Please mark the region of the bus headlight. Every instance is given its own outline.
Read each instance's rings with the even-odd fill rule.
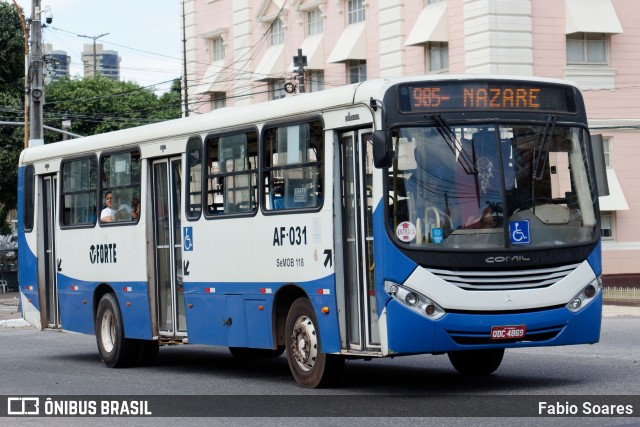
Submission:
[[[571,300],[566,306],[569,310],[575,313],[578,312],[584,308],[601,292],[602,286],[602,278],[598,277],[582,289],[578,294],[574,296]]]
[[[429,298],[416,291],[390,281],[385,281],[384,286],[385,292],[397,301],[408,308],[432,320],[436,320],[444,316],[445,312],[443,308]]]

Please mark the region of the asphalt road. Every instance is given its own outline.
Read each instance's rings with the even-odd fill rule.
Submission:
[[[300,389],[293,381],[284,356],[276,359],[255,361],[240,361],[233,359],[226,348],[190,345],[161,348],[156,364],[150,367],[130,369],[108,369],[99,361],[94,336],[54,331],[37,331],[18,322],[0,320],[0,395],[80,396],[113,395],[134,397],[151,395],[178,396],[237,396],[232,401],[245,407],[230,406],[224,418],[124,418],[124,425],[172,425],[177,422],[195,425],[281,426],[286,425],[348,425],[387,426],[391,423],[402,425],[531,425],[621,426],[640,425],[640,418],[496,418],[420,417],[420,410],[411,418],[411,404],[384,401],[385,396],[425,399],[443,395],[453,396],[448,405],[460,405],[460,416],[465,416],[465,406],[489,397],[491,405],[504,400],[505,404],[533,398],[563,399],[578,396],[604,397],[615,400],[636,396],[635,416],[640,413],[640,321],[638,308],[605,306],[601,342],[595,345],[507,350],[502,365],[494,375],[482,378],[466,378],[458,375],[450,365],[447,357],[427,355],[347,362],[340,384],[336,388],[321,390]],[[10,425],[110,425],[116,420],[101,418],[62,418],[36,419],[12,418]],[[320,418],[282,417],[288,406],[294,416],[304,412],[303,403],[293,399],[301,396],[315,398],[310,405],[324,415]],[[370,418],[348,416],[350,404],[372,409],[371,414],[379,414],[381,404],[385,413],[397,415],[401,409],[403,417],[389,418],[377,416]],[[279,409],[274,407],[275,417],[266,417],[251,406],[265,408],[264,396],[278,398]],[[0,318],[15,318],[17,302],[0,298]],[[326,409],[318,406],[321,398],[328,399]],[[196,406],[190,413],[197,414],[202,410]]]

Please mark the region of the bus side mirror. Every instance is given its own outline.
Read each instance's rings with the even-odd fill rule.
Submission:
[[[609,196],[609,191],[608,182],[606,172],[606,165],[604,153],[604,144],[602,135],[598,134],[599,135],[591,135],[592,150],[593,154],[598,196]]]
[[[392,158],[393,154],[392,147],[392,139],[389,131],[383,130],[376,130],[373,134],[373,160],[375,168],[388,168],[392,166]]]

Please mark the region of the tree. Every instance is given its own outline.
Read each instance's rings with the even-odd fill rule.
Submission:
[[[0,59],[0,113],[0,121],[23,122],[24,52],[24,35],[19,14],[13,4],[2,2],[0,6]],[[12,232],[6,221],[7,213],[16,207],[17,197],[17,167],[19,155],[23,147],[24,131],[22,127],[6,126],[0,126],[0,234],[6,235]]]
[[[152,89],[139,86],[135,83],[119,81],[100,75],[91,78],[58,80],[48,85],[45,90],[45,124],[59,129],[62,120],[69,119],[72,123],[71,131],[84,136],[108,132],[181,117],[179,78],[175,80],[171,91],[158,98]],[[62,135],[47,131],[45,135],[45,143],[60,141]]]

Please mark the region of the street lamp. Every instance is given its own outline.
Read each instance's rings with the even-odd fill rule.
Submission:
[[[96,40],[100,38],[109,34],[111,33],[104,33],[96,36],[78,35],[79,37],[88,38],[93,40],[93,76],[94,78],[97,74],[97,59],[96,44]]]

